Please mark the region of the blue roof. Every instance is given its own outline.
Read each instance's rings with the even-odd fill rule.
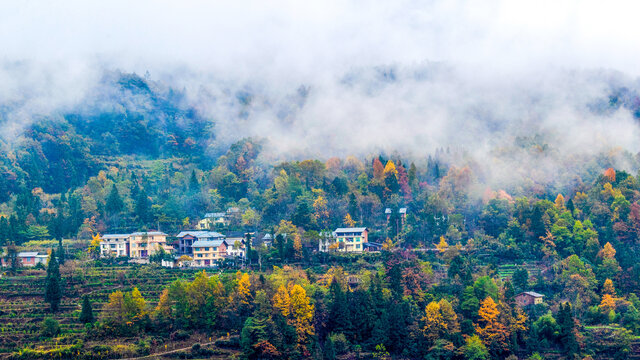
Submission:
[[[197,241],[192,244],[192,248],[203,247],[216,247],[220,246],[224,243],[226,244],[225,239],[220,239],[222,240],[216,240],[200,241],[202,240]]]

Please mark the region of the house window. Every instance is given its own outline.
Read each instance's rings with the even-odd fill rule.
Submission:
[[[217,251],[219,249],[217,247],[213,247],[213,251]]]
[[[361,244],[356,244],[356,249],[360,249],[361,248]]]
[[[206,247],[205,246],[204,251],[209,251],[209,249],[210,248]]]
[[[198,254],[198,257],[203,257],[203,254]]]

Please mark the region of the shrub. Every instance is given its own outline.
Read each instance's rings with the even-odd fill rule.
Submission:
[[[44,337],[52,337],[58,335],[60,332],[60,326],[58,322],[54,319],[50,317],[46,317],[41,324],[41,335]]]
[[[172,333],[171,332],[170,339],[173,341],[179,341],[188,339],[190,337],[190,333],[184,330],[178,330]]]
[[[332,342],[335,349],[336,354],[340,355],[344,354],[348,352],[350,347],[350,344],[343,333],[339,333],[337,334],[333,333],[329,336]]]

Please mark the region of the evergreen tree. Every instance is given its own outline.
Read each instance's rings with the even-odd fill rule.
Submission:
[[[253,256],[252,249],[252,241],[251,234],[246,232],[245,237],[245,241],[246,255],[245,255],[247,263],[248,263],[250,267],[251,261]]]
[[[59,239],[57,257],[58,255],[58,261],[60,265],[63,265],[66,260],[66,256],[63,245],[61,236]]]
[[[105,205],[105,209],[108,214],[113,215],[120,213],[124,207],[124,203],[122,199],[119,194],[118,189],[114,183],[111,190],[107,197]]]
[[[193,192],[197,192],[200,188],[200,184],[197,177],[195,170],[192,170],[190,179],[189,184],[189,190]]]
[[[59,265],[56,256],[55,252],[56,251],[52,250],[49,259],[45,284],[45,301],[50,304],[50,308],[52,312],[56,312],[58,310],[60,301],[62,297],[61,276],[60,278]]]
[[[559,326],[559,339],[568,358],[572,358],[574,354],[578,354],[579,350],[579,346],[576,335],[576,330],[577,332],[575,321],[573,317],[571,305],[568,303],[560,305],[557,316],[557,322]]]
[[[4,246],[5,243],[9,241],[10,237],[10,230],[9,223],[6,217],[1,215],[0,220],[0,246]]]
[[[342,286],[336,277],[334,275],[330,288],[331,303],[329,311],[329,332],[342,333],[349,330],[350,326],[349,316],[350,308],[349,308],[346,295],[342,288]]]
[[[94,317],[91,303],[90,302],[89,297],[85,295],[83,299],[81,314],[80,313],[79,319],[82,323],[86,324],[87,323],[91,323],[94,321]]]
[[[529,276],[528,271],[524,268],[520,268],[516,269],[513,274],[512,279],[513,285],[516,291],[520,292],[525,291],[528,289]]]
[[[335,360],[336,358],[335,346],[331,338],[331,336],[329,336],[325,342],[323,354],[323,359],[326,360]]]
[[[5,260],[9,265],[12,273],[15,273],[19,265],[18,260],[17,253],[18,255],[17,247],[14,242],[10,242],[7,246],[7,254],[5,258]]]
[[[138,220],[139,224],[144,225],[148,223],[152,220],[151,215],[151,204],[148,197],[147,192],[143,189],[138,191],[138,193],[135,199],[135,215]]]

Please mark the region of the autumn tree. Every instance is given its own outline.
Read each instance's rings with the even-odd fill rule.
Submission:
[[[354,227],[356,224],[356,222],[354,221],[349,213],[346,214],[343,220],[344,225],[348,227]]]
[[[374,178],[379,180],[383,178],[384,168],[384,167],[381,162],[378,158],[374,158],[373,163],[373,174]]]
[[[422,332],[425,337],[431,346],[437,339],[441,337],[443,333],[447,330],[447,325],[444,320],[441,313],[440,306],[438,302],[432,301],[426,306],[425,310],[425,314],[422,318],[423,325]]]
[[[482,301],[478,314],[479,319],[475,329],[479,337],[491,352],[491,353],[497,355],[503,354],[509,349],[508,334],[509,336],[508,330],[499,320],[500,313],[496,302],[489,296]]]

